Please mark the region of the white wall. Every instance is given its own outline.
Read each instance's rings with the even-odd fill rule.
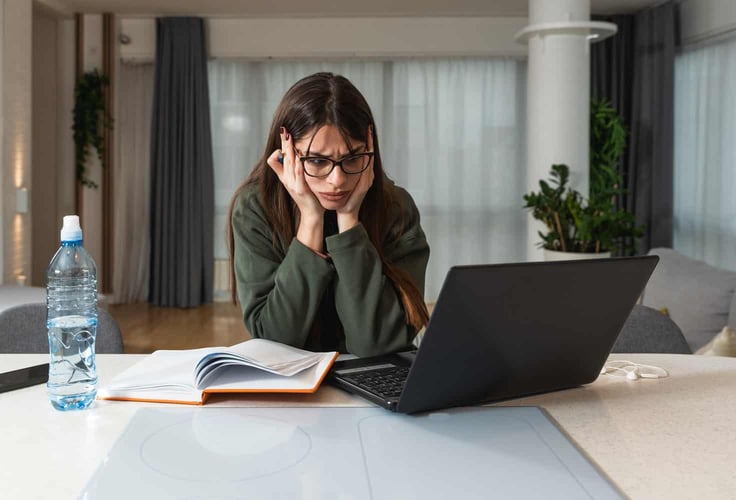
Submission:
[[[31,235],[32,255],[30,284],[37,286],[45,286],[45,268],[58,246],[58,223],[56,211],[56,188],[55,163],[57,156],[57,102],[56,89],[57,53],[55,49],[57,42],[57,26],[56,19],[34,9],[33,17],[32,88],[32,138],[33,150],[32,161],[31,204],[32,230]]]
[[[681,23],[681,34],[683,46],[706,39],[719,36],[732,31],[736,30],[736,1],[732,0],[683,0],[680,5]]]
[[[5,217],[6,210],[5,206],[8,195],[6,185],[6,170],[4,158],[4,120],[3,99],[0,97],[0,284],[4,283],[5,253],[4,247],[7,236]],[[0,96],[2,96],[4,88],[3,80],[4,76],[3,68],[4,56],[3,58],[4,44],[4,0],[0,0]]]
[[[526,18],[463,17],[459,18],[334,18],[282,19],[212,18],[207,21],[208,51],[211,57],[245,58],[386,57],[427,56],[445,57],[450,56],[526,56],[526,47],[514,42],[514,34],[527,24]],[[121,58],[128,60],[154,60],[156,39],[155,20],[150,18],[121,18],[121,32],[130,37],[131,43],[121,46]]]
[[[59,245],[59,232],[63,215],[74,213],[75,197],[74,152],[72,134],[72,119],[75,66],[75,29],[73,19],[60,19],[54,13],[41,9],[34,9],[33,15],[32,88],[32,176],[30,213],[32,230],[31,239],[32,254],[30,284],[36,286],[45,286],[45,269]]]
[[[32,2],[25,0],[4,0],[0,5],[2,9],[2,50],[0,75],[2,80],[2,142],[1,171],[3,252],[2,281],[6,283],[22,283],[29,280],[31,255],[30,240],[31,227],[29,214],[16,213],[16,187],[31,188],[31,88]]]
[[[56,87],[57,101],[57,154],[55,168],[57,186],[56,193],[56,222],[60,230],[63,215],[74,214],[76,204],[75,193],[76,174],[75,169],[75,149],[72,131],[74,99],[74,89],[76,77],[76,24],[73,18],[59,18],[57,22],[57,41],[56,45],[57,59]]]

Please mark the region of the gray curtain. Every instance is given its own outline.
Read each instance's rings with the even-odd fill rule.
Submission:
[[[213,229],[214,207],[213,165],[204,23],[201,18],[158,18],[157,23],[157,40],[151,138],[151,252],[149,302],[161,306],[193,307],[212,301],[213,289]]]
[[[618,30],[617,34],[600,43],[596,43],[591,46],[591,97],[595,99],[605,99],[611,102],[613,106],[623,117],[625,123],[630,130],[631,117],[634,65],[635,56],[634,51],[634,15],[618,15],[610,17],[596,19],[613,23],[617,25]],[[627,171],[628,159],[625,154],[622,159],[623,173]]]
[[[618,25],[619,31],[614,37],[593,46],[591,65],[591,96],[608,99],[623,116],[630,133],[627,150],[621,166],[627,195],[619,203],[635,215],[637,225],[644,225],[646,229],[637,246],[638,253],[646,253],[651,247],[672,247],[673,193],[674,62],[677,33],[675,4],[669,2],[630,16],[616,16],[605,19]]]
[[[617,15],[608,17],[595,17],[594,19],[613,23],[617,25],[618,30],[616,35],[600,43],[591,44],[591,98],[596,99],[606,99],[621,115],[627,130],[631,130],[632,99],[634,72],[634,15]],[[629,194],[631,190],[628,148],[621,157],[619,163],[619,170],[622,176],[624,187]],[[617,196],[616,204],[617,208],[627,208],[627,202],[626,195]],[[633,242],[625,241],[622,246],[628,246]],[[616,255],[622,254],[621,250],[617,250]]]

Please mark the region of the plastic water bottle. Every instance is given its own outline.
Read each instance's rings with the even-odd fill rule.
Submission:
[[[64,216],[61,232],[61,246],[52,259],[47,270],[47,326],[50,352],[49,375],[47,386],[49,399],[53,407],[62,411],[88,408],[95,399],[97,391],[97,377],[95,361],[95,344],[97,325],[97,275],[95,262],[82,245],[82,232],[77,215]]]

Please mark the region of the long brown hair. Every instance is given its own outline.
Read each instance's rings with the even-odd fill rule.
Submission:
[[[230,258],[230,273],[233,303],[237,303],[237,287],[234,266],[234,238],[231,224],[234,205],[240,193],[250,185],[259,185],[261,199],[274,232],[274,246],[277,238],[286,247],[296,233],[300,214],[298,208],[277,176],[266,162],[273,151],[281,147],[280,127],[285,127],[295,142],[326,125],[331,125],[338,129],[349,148],[353,140],[367,144],[369,126],[373,136],[373,162],[374,180],[363,201],[359,214],[359,219],[365,228],[382,261],[384,273],[389,277],[400,297],[405,312],[406,322],[414,327],[417,331],[427,324],[429,316],[422,294],[408,273],[388,262],[384,254],[381,229],[389,226],[392,205],[398,203],[391,183],[385,174],[382,165],[375,122],[369,106],[362,94],[350,81],[339,75],[323,72],[308,76],[298,81],[287,91],[275,112],[264,152],[245,181],[236,191],[230,206],[228,218],[228,239]]]

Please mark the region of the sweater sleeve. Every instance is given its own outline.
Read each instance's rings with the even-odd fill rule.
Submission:
[[[327,247],[337,273],[335,289],[336,308],[344,330],[348,352],[360,356],[369,356],[413,348],[411,343],[417,331],[405,322],[405,312],[399,296],[391,280],[384,273],[381,260],[364,227],[359,224],[349,230],[327,238]],[[426,268],[429,256],[429,247],[420,225],[419,213],[410,195],[396,187],[403,199],[396,207],[395,219],[384,240],[384,250],[387,261],[408,273],[423,295]]]
[[[234,237],[234,263],[238,293],[245,324],[253,337],[264,338],[299,347],[304,346],[319,309],[322,297],[335,272],[331,263],[313,252],[294,237],[285,252],[272,242],[273,233],[257,200],[257,194],[245,191],[236,203],[231,223]]]

